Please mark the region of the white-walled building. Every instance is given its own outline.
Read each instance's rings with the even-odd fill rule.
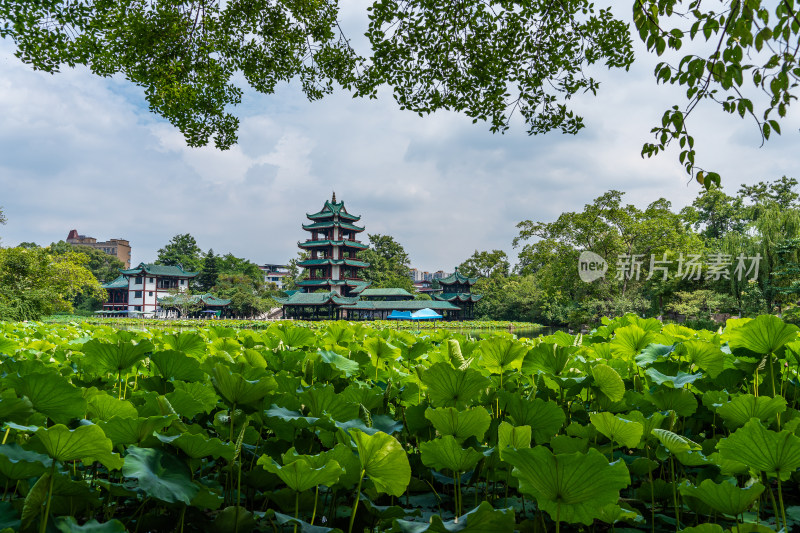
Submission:
[[[120,270],[121,276],[115,280],[102,286],[109,292],[109,301],[104,304],[104,310],[123,310],[147,313],[154,313],[158,308],[158,299],[169,296],[171,291],[185,292],[189,285],[189,280],[197,276],[198,272],[186,272],[180,267],[140,263],[137,267],[125,270]]]

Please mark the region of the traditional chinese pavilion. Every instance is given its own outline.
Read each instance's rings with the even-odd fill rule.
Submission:
[[[462,312],[458,306],[448,301],[425,301],[413,300],[413,295],[401,289],[368,289],[370,283],[361,279],[360,271],[370,265],[359,259],[357,253],[369,247],[356,238],[365,228],[355,224],[361,218],[347,212],[343,202],[337,202],[335,192],[331,200],[326,202],[319,212],[305,215],[311,222],[302,226],[310,235],[310,239],[298,244],[300,248],[309,252],[309,258],[297,263],[308,272],[308,278],[297,282],[300,291],[289,293],[287,298],[277,300],[283,307],[284,318],[319,319],[376,319],[385,318],[394,310],[417,310],[430,307],[450,319],[460,316]]]
[[[326,201],[320,212],[305,215],[312,222],[301,227],[310,233],[310,238],[303,243],[298,243],[299,247],[311,253],[309,258],[297,264],[307,270],[310,277],[296,283],[307,292],[313,292],[323,288],[340,296],[352,297],[369,284],[360,278],[360,270],[370,265],[357,259],[357,253],[368,246],[357,240],[356,236],[366,228],[353,224],[362,218],[348,213],[343,202],[336,202],[335,192],[331,201]]]
[[[465,276],[459,272],[458,267],[455,267],[453,274],[439,280],[439,282],[442,288],[442,292],[433,296],[435,300],[452,303],[462,309],[461,319],[472,319],[474,315],[474,304],[483,297],[481,295],[471,293],[471,289],[478,279],[477,277],[472,278]]]

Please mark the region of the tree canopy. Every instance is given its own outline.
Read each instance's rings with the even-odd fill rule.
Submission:
[[[391,236],[376,234],[369,234],[369,248],[359,253],[360,260],[368,262],[370,266],[363,270],[363,278],[372,283],[371,288],[401,288],[413,293],[413,283],[409,275],[410,260],[402,245]]]
[[[185,271],[194,272],[199,271],[202,263],[202,252],[195,239],[192,235],[187,233],[174,236],[164,247],[158,250],[156,264],[172,266],[181,266]]]
[[[100,300],[105,299],[105,292],[95,277],[86,267],[88,259],[85,254],[74,252],[52,254],[47,248],[0,248],[0,320],[35,320],[58,311],[70,312],[73,308],[73,300],[80,295]]]
[[[554,130],[576,134],[585,124],[567,105],[575,94],[598,91],[599,82],[588,73],[594,63],[627,70],[634,60],[629,23],[586,0],[511,2],[484,0],[445,2],[375,0],[369,8],[368,50],[358,53],[340,27],[338,0],[307,2],[260,0],[133,0],[90,2],[20,0],[0,3],[0,35],[16,42],[16,56],[36,69],[53,72],[67,66],[84,65],[100,77],[120,74],[143,89],[151,108],[181,130],[191,147],[210,142],[223,149],[235,144],[238,121],[231,108],[241,102],[245,83],[261,93],[273,93],[280,82],[298,79],[306,95],[313,100],[331,92],[338,84],[358,96],[377,97],[379,87],[387,85],[400,107],[421,114],[447,108],[488,123],[492,131],[506,131],[514,114],[521,116],[531,135]],[[686,99],[665,111],[661,122],[653,128],[654,141],[643,146],[642,156],[654,156],[676,141],[680,147],[679,159],[689,173],[708,186],[719,182],[718,175],[699,166],[689,119],[700,103],[715,103],[725,112],[754,119],[764,140],[779,132],[800,80],[796,47],[800,22],[793,2],[723,0],[718,10],[695,0],[634,0],[632,24],[649,51],[666,59],[655,68],[656,81],[685,87]]]

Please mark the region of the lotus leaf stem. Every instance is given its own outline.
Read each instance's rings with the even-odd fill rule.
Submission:
[[[779,501],[780,508],[784,529],[785,531],[789,531],[788,527],[788,523],[786,518],[785,509],[782,493],[782,484],[780,476],[780,472],[777,477],[777,481]]]
[[[50,475],[45,512],[41,522],[40,529],[40,533],[45,533],[47,529],[47,524],[50,511],[54,481],[56,461],[53,459],[49,475]]]
[[[354,523],[360,497],[360,491],[365,473],[365,470],[362,469],[360,475],[359,481],[357,486],[355,500],[349,524],[348,533],[352,533]]]

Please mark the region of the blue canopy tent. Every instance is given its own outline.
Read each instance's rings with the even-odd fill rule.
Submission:
[[[403,311],[393,310],[387,317],[387,319],[392,320],[412,320],[412,315],[410,311]]]
[[[429,308],[425,308],[411,314],[410,318],[413,320],[434,320],[441,319],[444,317],[433,310]]]

